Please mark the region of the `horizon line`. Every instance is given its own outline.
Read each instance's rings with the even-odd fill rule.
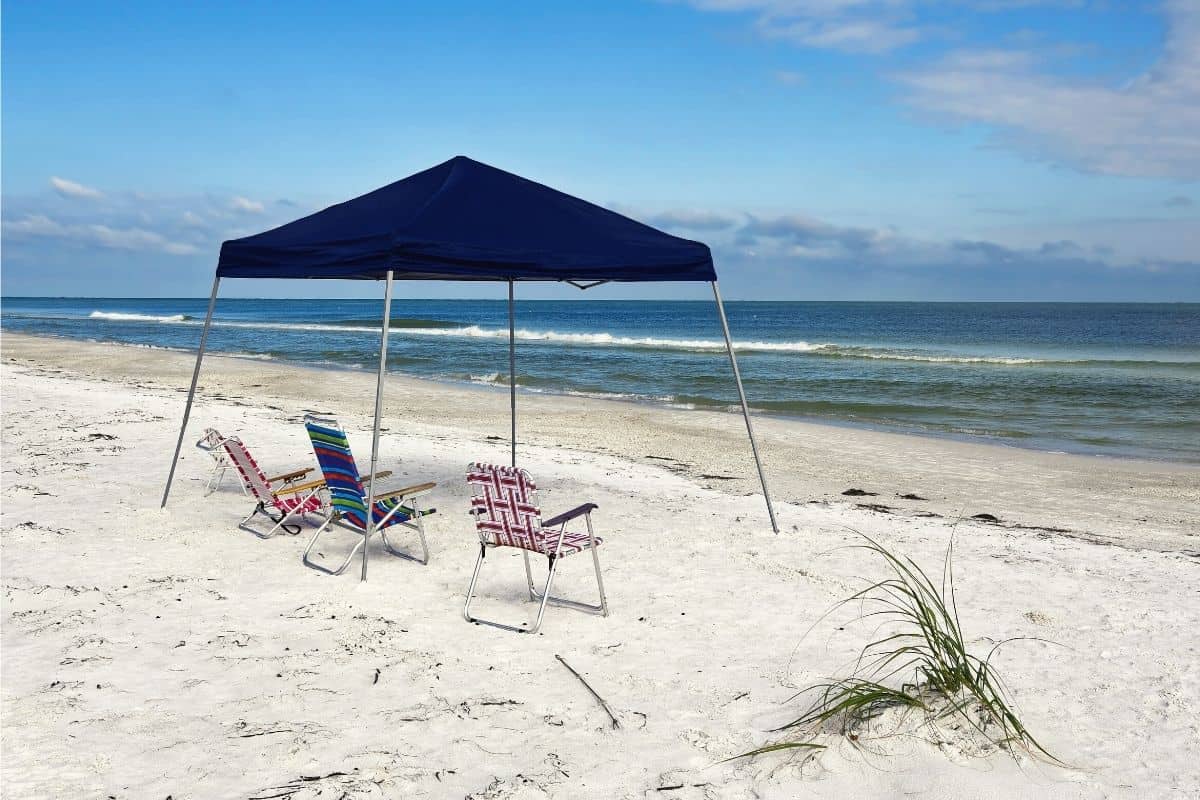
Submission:
[[[861,303],[884,304],[918,303],[931,304],[1036,304],[1061,305],[1200,305],[1200,300],[1028,300],[1022,299],[988,300],[979,299],[943,300],[892,299],[888,300],[810,299],[726,299],[725,303]],[[11,300],[166,300],[208,301],[209,297],[204,295],[190,296],[147,296],[51,295],[0,295],[0,301]],[[591,299],[583,298],[573,299],[517,298],[517,303],[560,303],[564,302],[609,303],[713,303],[710,299],[665,300],[654,298]],[[382,298],[355,298],[297,297],[218,297],[218,301],[333,301],[337,302],[372,301],[382,302]],[[421,301],[507,302],[505,298],[455,297],[425,297]]]

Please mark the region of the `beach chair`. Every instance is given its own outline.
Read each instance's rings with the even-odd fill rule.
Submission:
[[[320,493],[324,486],[324,481],[320,480],[296,483],[315,469],[313,467],[304,468],[268,478],[238,436],[221,439],[221,445],[229,461],[239,474],[245,491],[256,503],[255,509],[239,523],[239,528],[265,539],[275,535],[281,530],[293,535],[300,533],[300,526],[287,524],[288,518],[322,512],[326,504]],[[269,530],[262,531],[250,525],[251,520],[260,513],[275,523]]]
[[[536,484],[524,469],[472,462],[468,467],[467,480],[472,492],[471,507],[480,540],[480,549],[464,607],[466,621],[486,624],[512,631],[533,633],[539,630],[547,603],[608,616],[608,609],[597,552],[602,540],[595,536],[590,515],[599,506],[589,502],[550,519],[543,520],[537,501]],[[531,601],[541,601],[533,627],[513,626],[473,617],[470,608],[478,578],[488,550],[502,547],[511,547],[523,550],[527,587]],[[550,595],[551,587],[560,561],[566,556],[590,550],[599,592],[600,604],[592,605]],[[543,591],[539,593],[534,586],[529,557],[532,552],[548,558],[548,573]],[[581,517],[586,521],[587,534],[567,530],[567,524]]]
[[[204,497],[212,494],[221,484],[231,464],[225,450],[222,445],[224,438],[219,432],[211,428],[206,428],[202,437],[196,442],[195,447],[208,454],[214,462],[213,468],[206,483]]]
[[[367,478],[360,475],[345,432],[336,420],[308,415],[304,421],[329,494],[331,512],[325,522],[314,534],[302,556],[305,565],[332,575],[340,575],[367,540],[367,491],[363,484]],[[433,481],[393,490],[375,490],[372,514],[374,531],[378,531],[386,549],[394,555],[423,564],[428,564],[429,553],[422,519],[436,512],[433,508],[421,509],[421,499],[437,485]],[[321,535],[335,525],[357,534],[360,538],[340,565],[335,570],[310,560],[310,553]],[[417,532],[422,555],[418,557],[395,548],[388,539],[387,531],[400,525]],[[375,474],[376,479],[391,475],[385,471]]]

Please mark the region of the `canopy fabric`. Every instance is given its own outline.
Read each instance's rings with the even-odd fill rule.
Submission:
[[[383,279],[392,270],[396,279],[422,280],[615,281],[716,281],[715,270],[708,245],[677,237],[543,185],[459,155],[453,159],[376,190],[265,232],[222,243],[217,278]]]

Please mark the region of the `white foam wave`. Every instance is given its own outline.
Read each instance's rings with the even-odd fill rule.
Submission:
[[[246,360],[269,361],[279,360],[273,355],[264,353],[256,353],[235,351],[221,353],[220,355]]]
[[[1019,365],[1039,363],[1047,363],[1043,360],[1038,359],[1011,357],[955,356],[928,355],[882,352],[870,352],[854,350],[836,352],[834,354],[880,360],[888,360],[909,361],[931,363],[979,363],[1013,365]]]
[[[746,353],[816,353],[837,357],[932,363],[1019,365],[1048,363],[1042,359],[1017,357],[928,354],[869,347],[844,346],[833,343],[813,343],[797,339],[793,341],[734,341],[734,350]],[[623,336],[602,332],[567,332],[518,329],[514,332],[516,340],[582,346],[670,350],[700,352],[721,352],[726,348],[723,340]],[[319,323],[245,322],[219,320],[213,323],[214,327],[336,333],[379,333],[379,326],[332,325]],[[504,328],[487,328],[476,325],[445,328],[391,328],[391,336],[485,339],[507,339],[509,332]],[[132,321],[149,321],[174,324],[201,325],[201,321],[182,315],[157,316],[116,312],[92,311],[91,317],[97,319]],[[469,380],[482,383],[496,382],[495,376],[472,376]]]
[[[516,340],[592,346],[623,347],[701,351],[721,351],[725,349],[725,343],[721,340],[618,336],[608,333],[539,331],[519,329],[514,333]],[[392,330],[393,335],[399,335],[507,339],[510,333],[504,329],[489,329],[473,325],[458,328],[418,329]],[[750,341],[733,343],[736,350],[750,352],[809,352],[832,347],[828,344],[813,344],[805,341],[777,342]]]
[[[514,337],[521,341],[544,342],[590,346],[626,347],[699,351],[722,351],[726,347],[722,340],[619,336],[608,333],[540,331],[517,329]],[[213,322],[213,327],[343,333],[357,332],[378,334],[379,326],[353,326],[312,323],[235,322],[219,320]],[[392,328],[389,335],[432,337],[497,339],[506,339],[509,334],[508,329],[471,325],[451,328]],[[777,342],[750,341],[734,343],[734,350],[749,352],[810,352],[835,347],[830,344],[813,344],[805,341]],[[157,316],[95,311],[89,316],[99,319],[152,321],[166,323],[201,325],[201,321],[181,315]]]
[[[166,315],[153,315],[119,312],[111,312],[95,310],[90,313],[89,318],[113,321],[135,321],[169,323],[176,323],[185,322],[190,319],[184,314]]]

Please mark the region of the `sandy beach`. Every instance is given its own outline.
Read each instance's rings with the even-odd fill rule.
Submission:
[[[170,505],[158,508],[193,361],[188,353],[5,334],[3,341],[3,788],[8,797],[223,798],[452,797],[487,798],[1194,797],[1200,795],[1200,467],[1063,454],[759,417],[757,429],[782,531],[771,533],[740,416],[579,397],[520,394],[519,459],[540,481],[548,514],[592,500],[611,615],[605,619],[551,607],[541,634],[528,637],[465,623],[460,612],[478,545],[467,511],[466,463],[507,458],[507,393],[391,375],[387,379],[380,467],[394,471],[396,485],[436,480],[428,567],[396,559],[374,546],[369,581],[317,574],[299,563],[310,529],[263,541],[236,528],[250,506],[231,476],[213,496],[202,496],[211,461],[191,446],[207,425],[244,438],[269,473],[315,464],[300,419],[307,410],[334,413],[346,426],[361,464],[369,456],[373,374],[215,356],[207,359]],[[882,570],[849,545],[864,533],[936,570],[953,535],[959,608],[965,630],[984,653],[994,641],[1020,636],[994,659],[1030,729],[1067,768],[1001,752],[979,755],[951,729],[940,742],[895,735],[861,750],[842,740],[811,761],[777,754],[722,764],[722,760],[779,738],[768,731],[801,711],[789,697],[844,668],[871,632],[821,615]],[[529,619],[518,555],[489,559],[477,596],[481,615]],[[590,598],[590,564],[568,559],[560,573],[563,592]],[[622,726],[615,730],[603,708],[554,656],[561,655],[608,701]],[[330,559],[354,542],[348,533],[322,545]]]

